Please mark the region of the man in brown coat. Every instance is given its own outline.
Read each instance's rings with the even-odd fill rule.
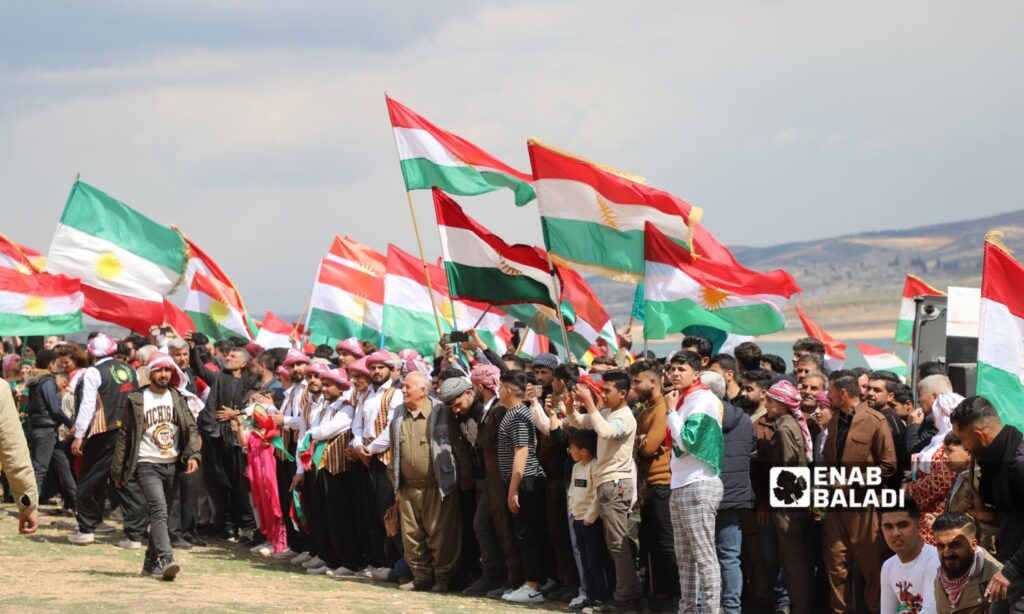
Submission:
[[[844,612],[853,608],[851,580],[852,566],[855,562],[865,580],[864,603],[869,612],[878,612],[880,608],[880,570],[888,551],[881,534],[878,515],[874,509],[844,509],[832,508],[825,515],[823,530],[825,564],[830,587],[832,611]],[[861,388],[856,375],[848,371],[834,372],[830,382],[829,394],[834,414],[829,426],[822,457],[824,465],[852,468],[880,467],[882,479],[893,475],[896,469],[896,454],[890,429],[884,416],[861,401]]]

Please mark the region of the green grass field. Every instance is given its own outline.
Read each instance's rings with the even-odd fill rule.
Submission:
[[[532,609],[566,610],[562,607],[517,606],[494,600],[398,591],[397,585],[376,583],[363,579],[337,579],[307,575],[297,566],[251,555],[245,546],[213,541],[210,546],[176,553],[183,570],[173,583],[140,576],[144,550],[124,551],[113,545],[124,536],[120,533],[98,536],[95,544],[85,547],[70,545],[65,537],[73,528],[71,518],[42,515],[38,534],[19,536],[14,506],[4,505],[0,507],[0,611],[13,612],[183,612],[239,612],[290,611],[367,613],[376,612],[521,612]]]

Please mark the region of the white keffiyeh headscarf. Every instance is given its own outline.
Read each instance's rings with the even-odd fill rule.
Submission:
[[[931,460],[935,453],[943,444],[945,438],[952,430],[950,417],[952,412],[965,398],[954,392],[943,392],[937,397],[932,406],[932,415],[937,431],[929,443],[919,454],[919,471],[926,474],[930,472]]]

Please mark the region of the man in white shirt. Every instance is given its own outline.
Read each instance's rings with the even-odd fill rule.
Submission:
[[[907,507],[882,510],[880,514],[883,535],[889,547],[895,554],[884,562],[881,569],[881,614],[894,614],[908,612],[919,614],[932,614],[936,613],[934,587],[936,574],[940,563],[935,547],[925,543],[920,533],[920,512],[912,500],[907,500]]]

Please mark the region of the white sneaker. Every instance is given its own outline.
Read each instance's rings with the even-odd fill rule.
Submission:
[[[127,538],[117,542],[116,546],[123,549],[128,550],[138,550],[142,548],[141,542],[131,540]]]
[[[338,568],[334,569],[329,569],[326,573],[326,575],[334,577],[350,577],[355,575],[355,571],[352,570],[343,566],[339,566]]]
[[[503,596],[503,599],[511,602],[520,603],[539,603],[545,601],[545,598],[543,594],[540,590],[535,590],[524,584],[521,588],[506,596]]]
[[[572,609],[580,607],[585,604],[588,599],[586,595],[578,595],[569,602],[569,607]]]
[[[302,567],[306,569],[318,568],[319,567],[324,566],[324,562],[317,556],[316,556],[302,563]]]
[[[517,588],[513,589],[505,592],[502,596],[502,600],[511,601],[512,597],[517,596],[524,591],[525,588],[527,588],[525,584]]]
[[[92,533],[82,533],[76,530],[76,531],[68,536],[68,541],[75,545],[81,545],[81,546],[93,544],[95,540],[95,535]]]
[[[260,548],[256,550],[253,554],[264,557],[269,557],[273,554],[273,550],[271,546],[265,544],[260,546]]]
[[[304,563],[309,560],[310,560],[311,556],[308,552],[302,552],[292,559],[291,558],[291,563],[296,565],[300,565]]]
[[[106,534],[113,533],[117,530],[112,526],[102,521],[97,523],[94,529],[94,534]]]
[[[380,581],[388,581],[390,577],[392,570],[386,567],[382,567],[373,569],[369,572],[370,576],[373,580]]]
[[[331,569],[325,565],[320,566],[306,569],[307,574],[316,575],[326,575]]]
[[[558,586],[558,581],[553,578],[549,578],[546,583],[543,584],[539,590],[542,592],[546,592],[552,590]]]
[[[290,559],[294,558],[299,554],[289,549],[286,550],[279,553],[274,554],[272,558],[280,560],[286,559]]]

